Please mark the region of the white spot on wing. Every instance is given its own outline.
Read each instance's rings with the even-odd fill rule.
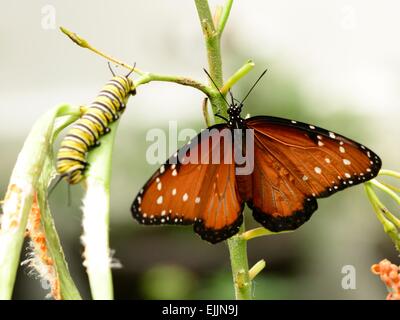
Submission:
[[[350,174],[346,172],[345,175],[346,178],[350,178],[352,176]]]
[[[350,165],[351,163],[351,161],[347,159],[343,159],[343,163],[346,165]]]
[[[175,187],[173,190],[172,188],[172,195],[175,196],[177,192]]]
[[[196,205],[197,204],[200,203],[201,200],[200,197],[196,197],[195,200]]]
[[[309,125],[310,130],[311,129],[315,129],[315,126],[311,125]]]
[[[337,138],[336,137],[334,133],[333,132],[329,132],[329,137],[333,139]]]
[[[341,153],[345,153],[346,151],[344,147],[341,146],[340,145],[339,150]]]
[[[329,164],[330,162],[331,164],[331,160],[329,158],[325,158],[325,162]]]
[[[159,170],[160,174],[163,174],[165,170],[165,166],[163,165],[162,165]]]
[[[322,141],[318,141],[318,145],[321,147],[325,145],[324,144]]]
[[[307,181],[309,179],[308,176],[304,175],[302,178],[303,181]]]
[[[315,167],[314,170],[317,174],[321,174],[322,171],[320,167]]]
[[[163,200],[163,196],[159,196],[156,201],[157,204],[160,205],[162,204]]]
[[[189,197],[187,193],[185,193],[182,198],[182,199],[185,203],[187,201]]]
[[[175,168],[172,172],[172,176],[177,176],[177,171]]]

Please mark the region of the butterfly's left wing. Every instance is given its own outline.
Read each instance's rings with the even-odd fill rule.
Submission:
[[[232,144],[225,144],[220,133],[226,130],[226,125],[220,124],[209,128],[209,134],[200,134],[189,142],[190,150],[181,149],[156,171],[136,197],[132,205],[131,210],[134,217],[139,223],[150,225],[170,224],[177,225],[194,225],[194,231],[204,239],[212,243],[216,243],[226,239],[237,233],[242,222],[242,214],[244,203],[237,192],[235,176],[235,163],[224,163],[224,159],[232,158]],[[198,159],[198,163],[182,161],[191,157],[192,154]],[[212,160],[213,154],[223,159]]]
[[[381,160],[374,152],[362,145],[338,134],[309,124],[274,117],[258,116],[246,120],[247,127],[254,130],[254,169],[251,180],[252,188],[243,197],[252,209],[254,218],[270,231],[278,231],[295,229],[308,220],[317,207],[316,198],[326,197],[346,188],[364,182],[373,178],[377,175],[381,167]],[[239,183],[239,190],[243,189]]]

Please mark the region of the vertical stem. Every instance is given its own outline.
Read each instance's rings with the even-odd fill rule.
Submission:
[[[19,155],[11,176],[10,181],[3,205],[3,213],[1,217],[0,234],[0,300],[5,299],[11,299],[17,271],[19,264],[21,250],[25,234],[28,218],[32,203],[33,195],[36,191],[41,170],[48,155],[54,127],[54,121],[57,116],[79,114],[79,110],[68,105],[61,105],[45,113],[34,125],[25,141],[22,149]]]
[[[207,0],[194,0],[196,5],[205,40],[208,57],[209,71],[211,76],[218,87],[221,88],[223,82],[222,63],[220,45],[220,32],[215,28],[209,6]],[[236,299],[251,299],[252,286],[249,273],[247,254],[247,242],[241,236],[245,229],[243,224],[240,229],[239,234],[227,240],[230,254],[231,263],[235,292]],[[216,96],[210,96],[210,101],[215,114],[218,110],[222,116],[227,116],[227,107],[225,102],[217,91]],[[232,5],[232,0],[227,0],[227,6],[223,10],[223,22],[219,26],[222,33],[229,15],[230,9]],[[222,122],[219,118],[215,122]]]
[[[241,227],[238,235],[234,236],[227,240],[230,254],[230,258],[233,278],[235,293],[235,298],[238,300],[252,300],[251,292],[252,284],[250,279],[249,272],[247,253],[247,242],[241,235],[245,228],[244,229],[244,222]]]
[[[223,83],[222,63],[220,47],[220,37],[218,32],[215,28],[208,2],[207,0],[194,0],[195,2],[201,25],[205,41],[207,52],[209,71],[212,78],[218,87],[218,88],[222,87]],[[227,116],[227,107],[221,96],[217,92],[214,96],[210,96],[210,100],[214,113],[218,112],[225,117]],[[216,120],[217,123],[224,121],[218,118]],[[214,87],[210,80],[210,87]]]
[[[98,300],[113,300],[113,287],[111,267],[112,261],[109,245],[109,227],[110,205],[110,189],[111,169],[112,151],[118,124],[118,120],[110,125],[111,132],[101,138],[101,146],[92,150],[87,157],[90,164],[86,173],[86,183],[87,189],[85,197],[83,200],[83,226],[84,232],[82,236],[82,240],[84,247],[84,265],[86,268],[89,279],[90,287],[93,299]]]

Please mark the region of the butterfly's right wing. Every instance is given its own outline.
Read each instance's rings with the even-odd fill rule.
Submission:
[[[326,197],[346,188],[370,180],[376,176],[381,166],[381,161],[378,156],[369,149],[362,145],[338,134],[315,126],[299,122],[274,117],[258,116],[246,120],[246,124],[249,128],[254,130],[254,171],[252,175],[252,190],[251,199],[246,199],[253,210],[253,217],[270,231],[278,231],[295,229],[309,219],[311,215],[317,208],[316,198]]]

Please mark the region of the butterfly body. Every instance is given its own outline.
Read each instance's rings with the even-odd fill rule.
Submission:
[[[376,176],[381,166],[381,161],[377,155],[363,145],[330,131],[308,124],[280,118],[264,116],[257,116],[245,119],[240,116],[242,105],[232,102],[228,110],[228,118],[226,123],[214,125],[191,140],[156,171],[136,197],[131,208],[133,216],[139,223],[152,225],[163,224],[185,225],[194,224],[194,230],[205,240],[215,244],[237,233],[243,220],[242,212],[246,203],[253,212],[253,217],[264,227],[274,232],[296,229],[309,219],[318,207],[316,199],[326,197],[346,188],[369,180]],[[209,160],[191,163],[186,160],[195,154],[198,160]],[[251,171],[242,170],[248,163],[252,163]],[[217,151],[216,162],[209,161]],[[242,158],[247,162],[239,163]],[[230,133],[231,139],[225,137]]]

